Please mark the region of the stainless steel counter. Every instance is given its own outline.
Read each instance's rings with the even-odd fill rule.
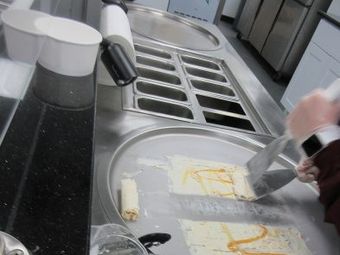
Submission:
[[[165,157],[166,151],[177,152],[175,143],[170,149],[160,141],[154,149],[151,141],[159,134],[171,140],[172,135],[181,137],[192,136],[192,151],[196,150],[195,141],[207,140],[208,144],[202,144],[202,148],[198,154],[207,155],[225,147],[218,147],[218,142],[229,141],[249,152],[244,156],[236,155],[242,162],[262,148],[275,137],[283,133],[285,115],[276,104],[244,62],[216,26],[205,23],[195,23],[203,28],[213,35],[217,44],[209,50],[192,50],[187,47],[180,47],[176,41],[176,27],[166,28],[169,43],[165,43],[164,38],[151,37],[154,27],[158,28],[156,23],[148,29],[149,35],[143,35],[144,31],[132,26],[137,53],[137,66],[141,72],[141,77],[131,86],[121,88],[110,86],[98,85],[97,96],[97,107],[95,133],[95,174],[93,184],[93,207],[92,224],[116,223],[126,225],[120,215],[117,195],[119,178],[123,176],[121,167],[127,168],[130,173],[138,170],[135,160],[143,154]],[[292,185],[262,203],[237,205],[251,211],[261,211],[265,208],[271,208],[275,211],[280,211],[282,206],[289,216],[288,223],[296,222],[303,234],[308,236],[309,240],[319,240],[318,231],[328,238],[322,238],[320,246],[308,240],[308,246],[318,252],[318,246],[327,247],[324,254],[332,254],[332,250],[340,248],[335,244],[336,235],[333,228],[323,223],[323,214],[321,205],[317,201],[317,191],[314,187],[294,181]],[[225,101],[240,104],[247,114],[246,118],[253,121],[255,132],[236,127],[211,124],[205,122],[200,107],[207,111]],[[232,76],[232,84],[224,84],[225,88],[232,89],[236,95],[214,95],[217,90],[198,93],[192,82],[194,76],[200,81],[210,80],[213,85],[223,83],[223,77],[229,80]],[[293,168],[299,157],[291,143],[283,154],[278,158],[277,163]],[[149,176],[143,179],[143,185],[148,186],[157,193],[160,185]],[[282,221],[287,223],[287,219],[273,215],[266,219],[276,224]],[[150,15],[154,15],[159,18],[169,16],[156,10],[144,9]],[[137,235],[141,235],[142,220],[132,225],[141,231],[131,230]],[[131,148],[136,145],[143,146],[144,142],[150,147],[139,147],[138,152]],[[217,142],[217,146],[208,143],[210,138]],[[245,221],[254,218],[246,213]],[[192,25],[190,21],[185,21],[189,30]],[[171,245],[165,248],[168,252],[174,249]],[[185,38],[190,43],[190,37],[181,37],[182,42]],[[304,217],[306,211],[314,213]],[[157,221],[157,217],[148,220]],[[184,114],[177,115],[177,110]],[[164,225],[171,227],[171,222]],[[178,148],[180,154],[184,150]],[[295,193],[299,193],[299,197],[295,197]],[[143,98],[149,100],[137,101]],[[262,217],[260,212],[256,217]],[[179,240],[177,234],[174,240]]]
[[[162,85],[166,87],[172,87],[179,95],[180,89],[187,94],[188,100],[176,100],[194,105],[201,104],[204,108],[206,103],[200,103],[206,99],[194,94],[202,94],[202,86],[209,87],[215,96],[210,96],[220,100],[222,95],[228,101],[239,102],[245,112],[246,119],[253,119],[255,132],[271,134],[275,136],[284,133],[284,121],[285,115],[270,96],[255,76],[215,25],[203,22],[195,22],[167,13],[156,10],[135,5],[129,5],[129,17],[134,39],[137,57],[138,68],[141,73],[141,81],[151,83],[157,81],[154,87],[160,90]],[[130,85],[124,92],[124,108],[130,110],[140,108],[136,98],[129,94],[141,95],[139,87],[143,86],[145,90],[145,84],[135,84],[133,89]],[[193,120],[205,118],[201,115],[193,116]],[[99,77],[99,80],[105,81],[106,77]],[[232,94],[221,90],[229,89]],[[201,84],[193,84],[193,80]],[[203,96],[209,96],[205,92]],[[147,23],[142,21],[147,19]]]
[[[102,171],[106,172],[109,168],[115,153],[123,143],[136,136],[152,130],[172,127],[183,128],[202,128],[200,124],[189,123],[178,120],[163,118],[157,116],[153,116],[148,114],[122,110],[122,88],[99,85],[97,89],[97,102],[96,115],[95,138],[95,171],[93,195],[92,225],[104,224],[109,222],[125,224],[118,212],[118,208],[110,202],[105,205],[111,209],[104,209],[98,192],[101,186],[98,182],[98,176]],[[203,129],[216,133],[216,136],[226,134],[240,136],[253,142],[260,148],[272,141],[273,137],[270,135],[251,133],[241,133],[233,130],[207,127],[204,127]],[[298,161],[298,155],[291,144],[286,150],[285,154],[294,161]],[[117,214],[111,214],[112,210],[117,212]]]
[[[234,222],[258,222],[271,225],[295,226],[306,239],[307,246],[316,254],[332,254],[339,249],[335,228],[329,224],[323,222],[323,207],[318,201],[318,195],[315,187],[301,183],[296,180],[271,196],[254,203],[209,197],[204,199],[199,196],[190,197],[173,195],[165,196],[164,190],[167,186],[165,181],[158,178],[163,170],[145,170],[146,166],[138,166],[138,160],[147,157],[153,159],[166,158],[166,155],[194,155],[194,158],[213,158],[217,157],[220,162],[228,162],[235,157],[243,163],[273,139],[270,135],[243,133],[232,130],[205,126],[133,111],[122,111],[122,89],[106,86],[98,86],[97,96],[95,163],[95,174],[93,182],[92,207],[92,225],[115,223],[129,227],[133,235],[139,237],[143,235],[155,232],[164,232],[172,234],[172,241],[165,245],[161,246],[154,251],[163,254],[170,254],[178,244],[179,250],[185,254],[185,243],[173,213],[177,217],[198,220],[215,220]],[[140,198],[140,216],[137,222],[126,222],[120,217],[119,193],[120,179],[130,175],[136,179]],[[294,166],[298,156],[291,144],[276,162],[278,168]],[[234,151],[232,147],[241,147],[240,152]],[[167,220],[167,214],[173,215]],[[228,143],[235,144],[229,148]],[[148,186],[149,192],[144,190]],[[244,151],[248,152],[242,157]],[[188,139],[188,144],[184,143]]]

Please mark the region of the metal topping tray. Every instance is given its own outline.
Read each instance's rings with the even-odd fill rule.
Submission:
[[[140,76],[134,84],[132,89],[130,86],[123,89],[123,105],[125,110],[131,110],[173,119],[213,126],[224,127],[241,130],[245,132],[268,133],[268,131],[244,96],[240,87],[229,70],[224,61],[214,58],[187,52],[182,50],[150,45],[146,45],[139,41],[135,40],[137,67]]]
[[[108,219],[114,221],[112,217],[117,213],[119,207],[120,179],[129,177],[135,179],[138,188],[140,204],[140,218],[135,222],[125,222],[136,236],[157,232],[164,232],[172,235],[172,240],[152,250],[158,254],[174,254],[174,250],[179,254],[190,254],[179,224],[178,219],[184,219],[204,221],[212,221],[265,224],[275,226],[293,226],[300,231],[307,246],[313,254],[333,255],[340,250],[340,244],[334,227],[323,222],[324,213],[321,205],[318,201],[318,194],[310,185],[301,183],[295,180],[285,187],[267,197],[255,202],[238,201],[229,199],[194,195],[182,195],[169,192],[169,182],[167,171],[163,169],[169,156],[182,155],[187,157],[239,165],[245,165],[246,161],[264,146],[246,137],[205,128],[181,127],[169,127],[146,131],[125,140],[114,153],[109,166],[99,164],[97,168],[97,183],[100,200]],[[281,155],[274,164],[272,168],[294,167],[293,163],[287,158]]]

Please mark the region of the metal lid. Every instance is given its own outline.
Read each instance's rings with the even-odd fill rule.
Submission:
[[[28,251],[22,243],[12,236],[4,232],[1,232],[0,230],[0,254],[13,255],[29,255],[29,253]]]
[[[128,16],[132,30],[136,33],[155,40],[183,48],[194,50],[215,50],[219,47],[220,43],[217,37],[207,30],[191,21],[169,13],[149,8],[133,5],[129,5],[129,9]]]

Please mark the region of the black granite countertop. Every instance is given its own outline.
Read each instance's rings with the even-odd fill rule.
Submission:
[[[10,118],[12,111],[13,110],[16,103],[16,99],[0,96],[0,136],[3,131],[4,131],[8,121]],[[1,141],[0,139],[0,143],[1,145]]]
[[[327,13],[323,11],[319,11],[319,14],[325,19],[331,23],[335,25],[339,28],[340,28],[340,15],[330,14],[332,13]]]
[[[94,77],[91,75],[81,80],[81,84],[87,87],[87,105],[81,107],[71,106],[63,107],[63,92],[74,95],[74,87],[70,87],[66,92],[68,86],[63,87],[65,91],[51,91],[57,97],[62,99],[57,102],[47,102],[39,96],[45,96],[38,87],[45,86],[49,89],[51,85],[62,84],[65,77],[55,76],[51,79],[43,77],[47,70],[40,73],[38,67],[24,98],[19,104],[15,114],[0,148],[0,230],[11,234],[24,244],[32,254],[87,254],[89,245],[91,201],[91,185],[93,170],[93,161],[94,101]],[[9,107],[12,101],[2,98],[0,104]],[[67,80],[67,84],[73,83],[77,84],[78,78]],[[8,111],[4,111],[2,107],[3,119]],[[78,96],[83,97],[83,93]]]

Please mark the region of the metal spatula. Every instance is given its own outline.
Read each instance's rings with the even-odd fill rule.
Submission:
[[[250,186],[253,190],[257,200],[258,199],[267,195],[279,189],[287,184],[294,179],[297,175],[295,169],[282,169],[278,170],[266,171],[275,160],[278,155],[283,151],[287,144],[291,139],[287,132],[284,135],[276,139],[266,146],[263,150],[259,152],[246,163],[246,167],[247,167],[249,171],[249,175],[247,176],[247,180]],[[325,93],[329,100],[333,102],[340,100],[340,79],[336,79],[326,90]]]
[[[283,151],[290,139],[287,133],[284,135],[275,139],[262,150],[259,152],[246,163],[246,167],[248,168],[249,174],[246,178],[248,182],[254,193],[256,200],[269,194],[284,186],[294,179],[297,175],[295,169],[283,169],[268,171],[267,170],[275,160],[279,154]]]
[[[248,169],[250,174],[247,176],[248,182],[252,185],[258,181],[272,164],[277,156],[283,151],[287,144],[290,139],[289,138],[287,134],[286,134],[282,136],[278,138],[277,138],[265,147],[264,149],[259,152],[249,160],[246,164],[247,169]]]
[[[289,183],[298,176],[295,169],[280,169],[278,170],[268,171],[263,174],[259,180],[252,185],[252,188],[255,196],[255,200],[257,200],[268,195],[277,190],[281,188]]]

